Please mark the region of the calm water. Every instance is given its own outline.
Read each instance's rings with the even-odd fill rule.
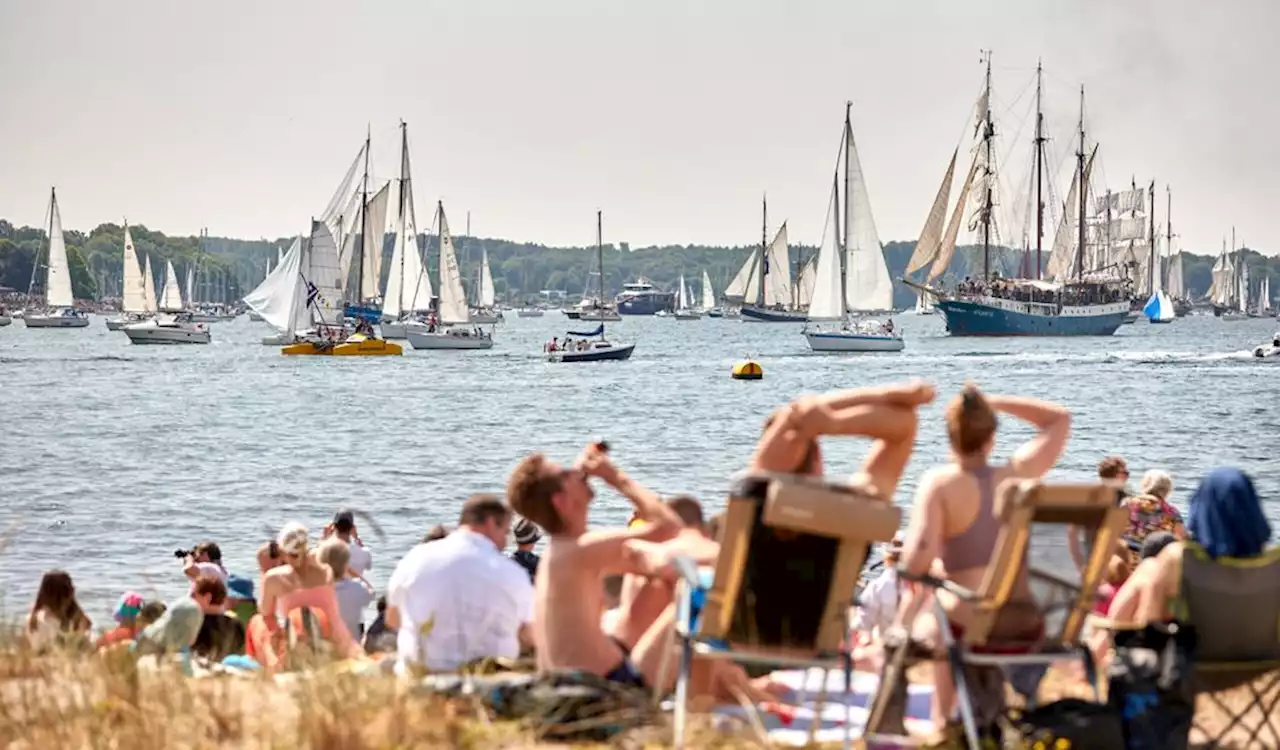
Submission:
[[[1273,452],[1280,426],[1280,360],[1255,361],[1248,353],[1280,326],[1266,319],[1229,323],[1197,316],[1159,327],[1139,322],[1106,339],[948,339],[937,317],[900,316],[909,344],[901,355],[819,356],[810,354],[797,326],[714,320],[628,319],[611,327],[617,337],[638,339],[637,352],[629,362],[571,366],[543,363],[540,344],[570,324],[559,312],[528,320],[509,314],[490,353],[415,352],[389,359],[287,358],[257,342],[268,328],[245,318],[214,325],[214,343],[203,347],[135,347],[96,317],[87,331],[28,330],[19,322],[0,330],[0,493],[10,509],[0,577],[4,614],[25,611],[42,571],[59,566],[71,571],[88,614],[101,625],[121,592],[130,588],[170,597],[185,589],[172,551],[209,538],[219,542],[232,572],[254,573],[253,551],[287,520],[301,520],[317,533],[340,505],[369,511],[385,532],[385,539],[361,530],[376,559],[371,579],[381,587],[395,561],[435,522],[454,523],[459,500],[476,491],[501,492],[509,469],[533,449],[567,461],[593,435],[609,439],[617,461],[637,478],[664,493],[690,492],[718,508],[727,476],[745,465],[766,411],[798,394],[920,376],[936,383],[945,401],[968,378],[991,390],[1051,398],[1071,406],[1076,430],[1057,477],[1088,477],[1103,454],[1121,453],[1136,473],[1158,466],[1174,473],[1180,506],[1203,470],[1227,463],[1249,470],[1263,495],[1280,498],[1280,464]],[[909,501],[916,476],[946,455],[939,403],[930,407],[898,501]],[[828,440],[825,448],[830,471],[852,471],[864,448],[854,440]],[[762,361],[765,380],[741,383],[728,377],[731,364],[749,354]],[[628,511],[624,500],[602,491],[599,520],[621,522]],[[1004,428],[998,452],[1007,454],[1028,432],[1020,427]]]

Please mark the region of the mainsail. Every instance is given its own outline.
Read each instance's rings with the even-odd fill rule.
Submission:
[[[301,274],[303,263],[303,238],[298,236],[282,259],[262,283],[243,298],[246,305],[277,331],[294,335],[311,327],[311,314],[307,307],[307,289]]]
[[[756,285],[750,283],[759,257],[759,249],[753,249],[746,261],[726,288],[724,294],[725,298],[734,302],[740,302],[744,301],[749,290],[754,289]]]
[[[832,321],[844,320],[845,308],[841,292],[840,248],[838,222],[838,188],[833,183],[822,242],[817,258],[815,277],[815,283],[810,300],[807,316],[810,321]]]
[[[440,249],[439,271],[440,279],[439,320],[445,324],[464,324],[469,322],[470,318],[453,241],[442,203],[438,205],[438,218]]]
[[[704,268],[702,276],[702,287],[701,310],[708,311],[715,307],[715,298],[709,274]]]
[[[366,211],[367,219],[363,233],[361,287],[361,301],[378,299],[381,285],[381,263],[389,190],[389,184],[383,186],[369,201]]]
[[[149,313],[154,313],[158,312],[158,304],[154,281],[154,274],[149,254],[146,259],[143,282],[144,284],[144,307],[143,311]]]
[[[925,223],[919,235],[915,248],[904,273],[910,274],[925,267],[937,259],[942,248],[943,230],[958,151],[955,149]]]
[[[146,286],[136,253],[135,246],[127,223],[124,229],[122,310],[126,313],[141,313],[146,312]]]
[[[166,312],[177,312],[184,309],[183,299],[172,260],[166,260],[165,281],[159,302],[160,310]]]
[[[306,263],[302,271],[303,278],[315,289],[308,289],[308,298],[315,297],[310,306],[313,312],[312,319],[318,324],[342,326],[344,322],[343,284],[340,274],[340,265],[336,243],[328,227],[323,221],[313,220],[310,237],[304,249]]]
[[[850,311],[884,311],[893,309],[893,289],[882,247],[875,226],[864,176],[858,156],[850,121],[846,117],[845,130],[845,200],[846,274],[845,303]]]
[[[1079,194],[1081,188],[1079,171],[1073,171],[1073,177],[1059,225],[1055,235],[1053,246],[1046,268],[1045,276],[1061,282],[1077,273],[1076,252],[1075,244],[1077,235]],[[1084,178],[1087,186],[1097,151],[1097,144],[1091,152],[1084,171]]]
[[[494,307],[496,303],[496,294],[487,253],[487,249],[482,249],[482,258],[479,297],[479,307],[489,309]]]
[[[74,299],[68,262],[59,209],[55,194],[51,193],[50,209],[51,215],[48,260],[48,270],[46,280],[46,305],[52,308],[74,308]]]

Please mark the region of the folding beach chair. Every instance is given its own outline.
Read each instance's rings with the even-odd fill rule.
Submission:
[[[934,599],[933,612],[938,621],[941,644],[920,644],[900,635],[889,640],[879,688],[871,706],[865,737],[870,741],[904,735],[902,715],[906,697],[906,670],[910,663],[946,658],[950,663],[968,747],[979,748],[976,697],[980,685],[1003,696],[1003,667],[1015,668],[1010,677],[1030,674],[1031,680],[1011,680],[1030,705],[1047,665],[1066,658],[1081,658],[1096,698],[1097,683],[1094,664],[1081,632],[1110,557],[1126,527],[1128,510],[1118,504],[1118,488],[1105,484],[1045,484],[1031,481],[1007,480],[998,488],[994,511],[1002,526],[981,584],[977,592],[932,576],[914,576],[900,570],[900,579],[918,582],[935,590],[944,589],[973,608],[973,618],[961,634],[956,633],[942,606]],[[1033,524],[1074,525],[1096,536],[1079,583],[1028,563]],[[1030,607],[1044,624],[1044,628],[1012,638],[1000,624],[1000,617]],[[1029,581],[1032,591],[1031,601],[1015,599],[1013,595],[1021,577]]]
[[[682,648],[675,703],[675,747],[683,747],[688,708],[689,686],[694,657],[787,667],[842,669],[845,693],[851,692],[852,662],[848,646],[849,614],[859,575],[872,543],[890,541],[901,523],[901,510],[864,489],[796,475],[754,474],[734,480],[719,540],[719,555],[714,569],[697,570],[687,559],[680,563],[682,578],[677,593],[676,636]],[[850,724],[847,710],[844,724],[846,748],[850,741]]]
[[[1259,558],[1240,560],[1228,558],[1211,559],[1200,546],[1187,542],[1182,557],[1182,581],[1175,611],[1180,622],[1190,625],[1196,631],[1196,650],[1192,672],[1192,684],[1197,700],[1191,745],[1195,747],[1280,747],[1280,548],[1273,548]],[[1223,693],[1231,691],[1238,700],[1233,701]]]

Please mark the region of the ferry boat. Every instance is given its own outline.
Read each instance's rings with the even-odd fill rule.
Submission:
[[[648,280],[642,277],[636,281],[624,284],[622,292],[615,297],[617,312],[622,315],[653,315],[661,310],[673,310],[675,296],[673,293],[660,291]]]

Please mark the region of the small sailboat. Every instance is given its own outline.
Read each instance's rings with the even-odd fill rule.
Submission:
[[[27,328],[81,328],[89,326],[89,317],[75,309],[71,278],[62,228],[59,208],[56,197],[56,190],[51,189],[49,214],[50,218],[47,252],[47,267],[45,289],[45,310],[38,313],[26,311],[22,317]],[[38,256],[33,268],[28,298],[34,289],[36,276],[40,267]]]
[[[122,315],[106,319],[107,330],[120,331],[124,326],[134,323],[141,322],[154,313],[154,289],[152,289],[152,305],[150,310],[147,306],[146,283],[143,270],[139,263],[130,230],[126,220],[124,228],[123,249],[123,276]]]
[[[177,277],[172,261],[168,260],[166,264],[166,278],[159,302],[159,311],[155,317],[125,326],[121,328],[133,344],[209,344],[212,337],[207,325],[193,320],[191,312],[186,310],[178,284]]]
[[[496,294],[486,248],[482,248],[482,259],[479,278],[477,301],[476,305],[470,309],[470,319],[472,323],[484,325],[495,324],[503,319],[503,314],[496,304]]]
[[[700,308],[703,313],[712,318],[723,318],[723,310],[716,305],[716,299],[715,295],[708,272],[704,269],[702,276],[701,293],[701,303]]]
[[[1142,311],[1151,324],[1166,324],[1172,322],[1176,317],[1172,300],[1168,297],[1162,289],[1157,289],[1145,305]]]
[[[438,202],[437,221],[440,249],[439,272],[439,296],[436,300],[435,308],[425,324],[414,322],[405,326],[406,337],[414,349],[449,350],[472,350],[491,349],[493,345],[492,333],[486,333],[478,326],[472,325],[453,242],[442,202]]]
[[[699,320],[702,316],[702,311],[693,305],[693,298],[690,288],[686,285],[684,275],[681,274],[678,281],[679,286],[678,289],[676,309],[673,314],[676,320]]]
[[[605,335],[605,323],[601,322],[595,329],[585,332],[567,332],[564,345],[549,346],[545,349],[548,362],[590,362],[628,359],[634,351],[635,343],[625,343],[608,340]],[[597,211],[597,244],[598,264],[600,272],[600,298],[603,299],[602,211]],[[574,336],[580,337],[578,341],[572,340]]]
[[[384,339],[406,339],[406,327],[413,322],[425,323],[432,306],[433,292],[430,279],[425,268],[418,243],[407,142],[407,126],[402,121],[402,157],[399,196],[393,250],[383,302],[380,329]]]
[[[797,287],[791,281],[787,227],[785,220],[779,227],[772,242],[767,242],[767,198],[762,203],[762,230],[760,247],[753,252],[725,291],[726,299],[742,303],[738,311],[744,321],[761,322],[803,322],[807,314],[797,306]]]
[[[827,225],[816,268],[816,279],[808,313],[809,322],[840,320],[842,326],[836,330],[805,327],[804,334],[813,352],[887,352],[900,351],[905,347],[900,332],[894,331],[891,320],[886,324],[870,318],[849,319],[849,312],[889,310],[892,306],[892,288],[881,244],[875,229],[867,192],[853,137],[850,115],[851,104],[847,103],[843,137],[842,159],[844,168],[844,235],[840,237],[840,163],[836,167],[828,210]]]

